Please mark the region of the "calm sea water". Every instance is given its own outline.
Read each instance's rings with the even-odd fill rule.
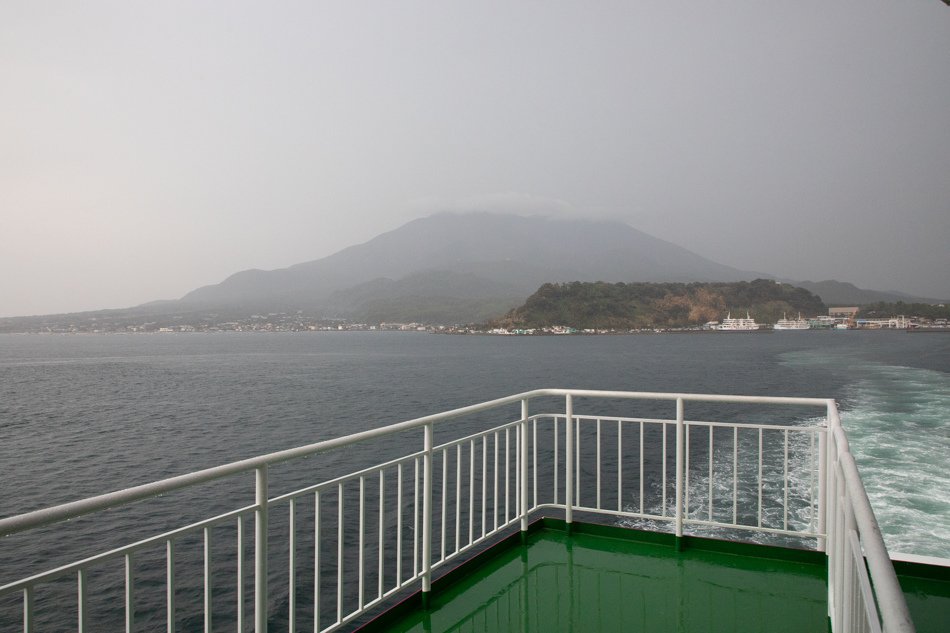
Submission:
[[[256,455],[540,387],[831,397],[841,402],[844,423],[890,549],[903,552],[950,558],[950,335],[895,332],[793,332],[764,335],[659,335],[580,337],[475,337],[383,332],[331,333],[288,334],[50,335],[0,335],[0,516],[5,516]],[[170,499],[141,518],[117,513],[113,526],[131,528],[174,516]],[[8,563],[42,560],[46,554],[16,543],[0,544],[0,556]],[[72,531],[73,540],[95,545],[104,538],[79,520]],[[337,458],[347,465],[360,456]]]

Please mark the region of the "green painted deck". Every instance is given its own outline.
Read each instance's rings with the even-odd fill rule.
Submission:
[[[917,633],[947,633],[950,629],[950,568],[916,563],[895,562],[894,565],[916,629]]]
[[[363,633],[533,632],[576,633],[664,631],[682,633],[749,632],[828,632],[826,597],[826,560],[822,553],[687,537],[678,551],[673,535],[578,523],[569,534],[563,521],[544,519],[533,524],[523,544],[517,534],[435,581],[428,611],[422,608],[418,593],[361,629]],[[946,633],[950,619],[950,568],[904,562],[894,563],[918,633]]]
[[[430,609],[408,608],[418,601],[408,600],[405,608],[393,612],[365,629],[392,632],[506,631],[533,632],[664,631],[688,633],[736,632],[801,633],[827,631],[825,559],[819,553],[690,539],[681,551],[676,550],[672,536],[576,524],[570,535],[562,529],[563,523],[547,521],[528,535],[524,546],[516,539],[489,552],[433,586]]]

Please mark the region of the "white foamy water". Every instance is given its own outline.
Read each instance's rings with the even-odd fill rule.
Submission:
[[[850,387],[855,404],[842,411],[842,423],[848,433],[856,460],[888,547],[891,551],[950,558],[950,418],[950,376],[933,371],[893,366],[868,366],[861,371],[862,378]]]
[[[903,553],[950,558],[950,375],[937,371],[871,362],[843,356],[827,355],[819,351],[785,354],[787,363],[798,365],[833,365],[839,363],[849,379],[839,396],[841,419],[889,551]]]

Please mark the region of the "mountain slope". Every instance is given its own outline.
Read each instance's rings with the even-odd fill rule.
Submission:
[[[819,282],[806,281],[800,282],[790,282],[797,286],[804,288],[817,295],[828,305],[846,306],[856,306],[882,302],[895,302],[899,301],[910,302],[936,303],[937,299],[925,299],[897,292],[890,292],[862,289],[850,283],[833,280],[827,280]]]
[[[386,321],[446,324],[486,320],[504,313],[522,302],[527,294],[513,284],[493,281],[471,273],[436,270],[429,270],[408,275],[398,280],[379,278],[332,294],[327,301],[327,312],[334,317],[340,317],[353,321],[374,323]]]
[[[328,257],[272,271],[251,270],[238,273],[216,285],[201,287],[182,298],[181,303],[191,305],[278,309],[332,307],[332,294],[382,277],[394,280],[425,271],[444,271],[475,276],[492,283],[503,283],[518,292],[530,293],[543,283],[573,281],[732,281],[755,278],[754,274],[719,264],[678,246],[653,237],[617,221],[560,220],[485,213],[441,214],[418,219],[360,245],[350,247]],[[475,298],[459,289],[451,296]]]
[[[94,330],[116,326],[150,327],[233,322],[255,314],[302,313],[313,319],[340,317],[361,322],[414,321],[442,324],[484,321],[501,316],[545,284],[581,281],[625,282],[736,282],[768,276],[721,265],[616,221],[566,220],[483,213],[441,214],[415,220],[360,245],[351,246],[328,257],[277,270],[247,270],[231,276],[220,283],[196,289],[179,300],[153,302],[125,309],[0,319],[0,331]],[[843,282],[784,282],[813,291],[827,304],[858,305],[879,301],[936,302],[894,293],[862,290]]]

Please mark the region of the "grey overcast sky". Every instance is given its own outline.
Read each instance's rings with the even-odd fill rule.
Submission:
[[[868,287],[950,299],[950,8],[939,0],[555,1],[134,2],[2,0],[0,18],[0,317],[126,306],[182,294],[246,268],[277,268],[325,256],[436,210],[483,209],[618,219],[725,264],[796,279],[841,279]]]

